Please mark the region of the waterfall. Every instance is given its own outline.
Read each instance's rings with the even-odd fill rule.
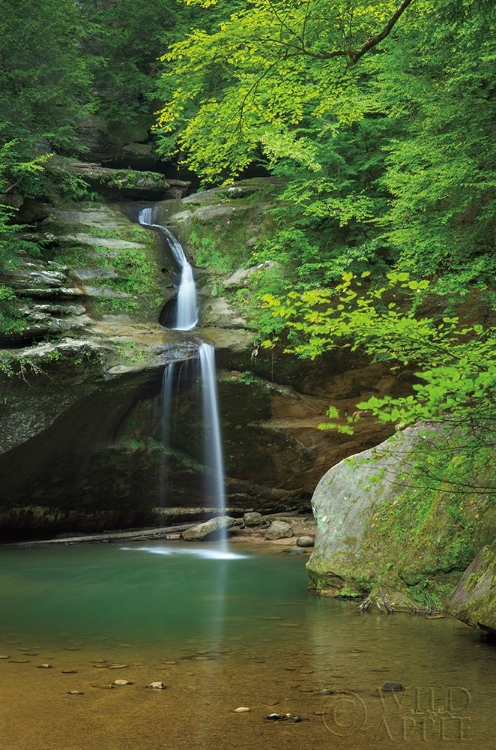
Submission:
[[[175,322],[172,330],[187,331],[193,329],[198,323],[198,311],[196,289],[192,267],[187,258],[181,245],[175,236],[166,227],[153,223],[153,208],[144,208],[139,215],[139,223],[143,226],[158,230],[165,238],[176,262],[180,270],[180,280],[177,298]]]
[[[208,495],[215,499],[220,515],[225,515],[226,504],[224,478],[224,467],[216,377],[215,352],[213,345],[203,342],[198,345],[195,361],[199,362],[204,440],[204,460]],[[189,331],[195,327],[198,321],[198,311],[196,286],[191,265],[188,261],[181,245],[175,236],[164,226],[154,223],[152,207],[140,210],[138,221],[142,226],[156,230],[164,236],[181,273],[176,305],[175,322],[172,330]],[[185,361],[172,361],[166,365],[163,376],[162,387],[162,431],[161,438],[166,452],[161,471],[160,481],[163,499],[169,495],[168,471],[169,454],[173,441],[171,428],[174,409],[174,386],[179,390]],[[222,539],[223,548],[227,548],[225,530]]]
[[[215,351],[213,346],[203,342],[199,348],[200,369],[202,386],[202,395],[205,457],[207,466],[211,469],[210,484],[213,494],[217,499],[221,515],[225,515],[226,504],[225,499],[224,472],[224,465],[220,424],[220,418],[216,380]]]

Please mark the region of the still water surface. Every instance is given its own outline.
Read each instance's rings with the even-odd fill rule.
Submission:
[[[308,594],[303,558],[268,551],[263,547],[234,545],[227,551],[205,543],[200,546],[169,542],[161,543],[0,550],[0,656],[0,690],[0,750],[52,750],[186,748],[272,750],[283,748],[337,748],[343,750],[452,747],[496,750],[495,727],[496,689],[496,650],[481,639],[480,635],[452,619],[428,620],[422,617],[356,612],[356,606]],[[394,695],[380,690],[387,679],[400,681],[406,689]],[[269,713],[300,715],[302,722],[266,720]],[[162,691],[146,690],[146,684],[162,680],[168,687]],[[128,679],[132,685],[107,689],[115,679]],[[250,712],[235,714],[234,708],[248,706]],[[50,662],[52,669],[37,667]]]

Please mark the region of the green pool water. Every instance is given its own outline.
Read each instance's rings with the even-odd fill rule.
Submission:
[[[431,620],[415,616],[357,612],[355,605],[309,594],[303,558],[234,544],[227,556],[214,545],[171,543],[124,544],[0,549],[0,654],[10,658],[0,660],[0,749],[17,750],[33,746],[41,750],[79,750],[86,747],[117,748],[124,725],[130,739],[127,747],[211,747],[219,750],[293,747],[354,749],[388,747],[440,748],[447,744],[479,750],[495,748],[496,650],[477,633],[451,618]],[[96,660],[125,666],[111,677],[131,676],[133,683],[127,694],[97,690],[94,676],[110,669],[94,669]],[[175,719],[153,713],[146,682],[164,676],[170,686],[166,704]],[[73,687],[82,687],[81,703],[64,707],[67,696],[62,668],[74,667]],[[34,729],[21,741],[10,735],[25,709]],[[41,717],[56,709],[66,733],[58,740]],[[70,734],[79,717],[88,724],[88,711],[94,719],[87,742]],[[264,717],[272,712],[297,713],[305,719],[297,727],[286,720],[272,723]],[[154,744],[151,726],[166,720],[171,743]],[[399,694],[385,694],[380,688],[387,679],[400,681],[405,689]],[[24,710],[26,687],[44,687]],[[234,708],[245,705],[252,711],[234,721]],[[54,663],[48,677],[36,667],[43,661]],[[109,703],[103,719],[98,713],[104,696]],[[200,734],[196,718],[202,716]]]

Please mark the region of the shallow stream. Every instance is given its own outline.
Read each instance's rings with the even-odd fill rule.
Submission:
[[[47,750],[200,748],[220,750],[279,750],[283,748],[336,748],[343,750],[458,747],[490,750],[496,747],[494,709],[496,702],[496,649],[482,640],[481,635],[450,618],[431,620],[416,616],[357,613],[355,605],[315,596],[306,591],[305,559],[261,546],[233,544],[227,553],[213,544],[155,543],[0,549],[0,750]],[[404,691],[385,694],[380,687],[389,680],[402,682]],[[270,713],[298,715],[303,721],[265,719]],[[154,680],[166,683],[164,691],[145,688]],[[130,681],[130,685],[108,688],[117,678]],[[249,707],[250,712],[234,713],[238,707]]]

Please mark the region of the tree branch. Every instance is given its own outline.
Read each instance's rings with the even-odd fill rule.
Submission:
[[[401,16],[413,1],[414,0],[403,0],[397,11],[392,16],[382,31],[377,35],[368,40],[361,48],[361,49],[355,52],[348,64],[348,67],[354,66],[362,56],[366,54],[368,51],[376,46],[387,37]]]

